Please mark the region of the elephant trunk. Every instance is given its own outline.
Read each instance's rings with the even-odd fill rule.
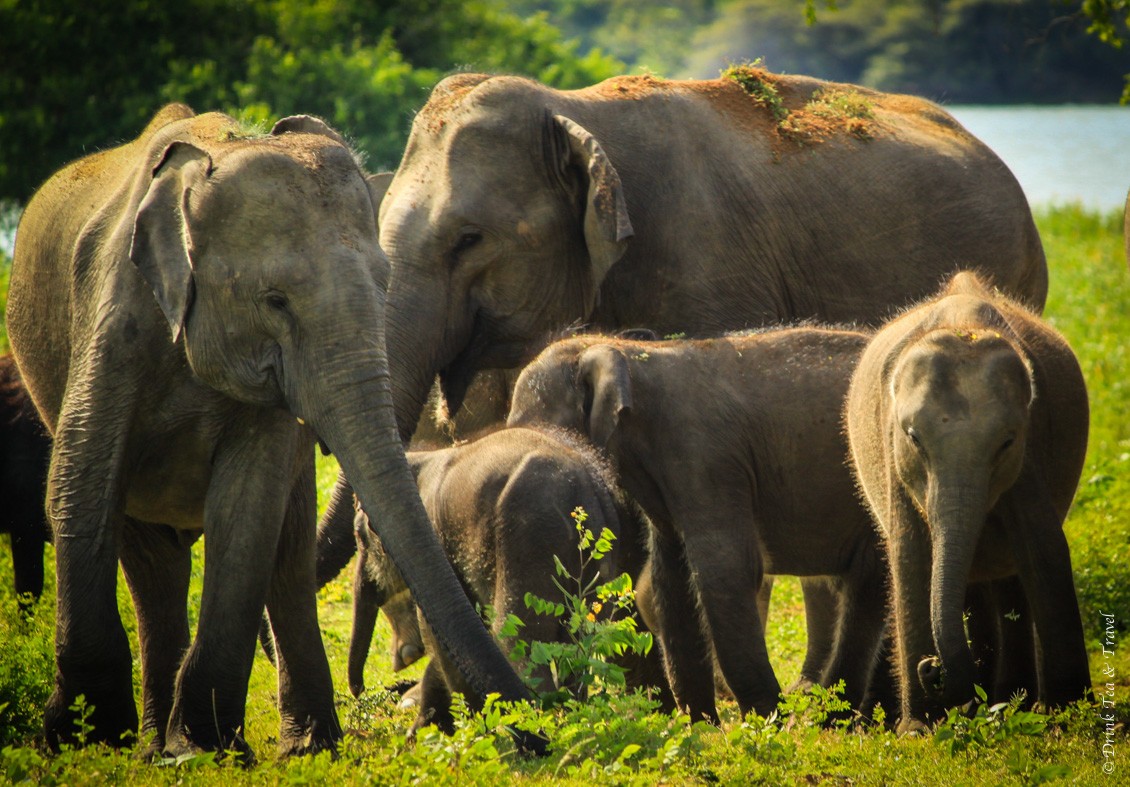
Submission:
[[[412,437],[431,388],[445,361],[439,355],[446,338],[445,334],[446,315],[433,313],[434,309],[398,294],[395,281],[390,289],[386,314],[386,325],[390,375],[393,382],[392,397],[400,436],[406,442]]]
[[[530,695],[475,612],[453,570],[424,511],[415,482],[407,464],[397,424],[393,416],[391,391],[385,358],[375,355],[363,358],[348,352],[343,359],[307,359],[317,362],[316,389],[301,402],[293,403],[335,454],[385,548],[396,565],[436,635],[439,644],[481,698],[494,691],[507,700],[529,699]]]
[[[930,601],[931,627],[938,659],[924,659],[918,666],[919,679],[928,695],[939,698],[946,707],[961,705],[974,698],[975,665],[965,632],[963,617],[965,595],[974,556],[986,515],[987,491],[982,484],[953,483],[941,485],[931,501],[928,511],[932,538],[932,575]]]

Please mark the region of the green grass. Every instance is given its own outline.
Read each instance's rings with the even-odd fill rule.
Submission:
[[[9,552],[0,548],[0,706],[0,746],[0,782],[173,784],[350,782],[429,783],[738,783],[1027,784],[1058,777],[1082,784],[1122,784],[1130,771],[1130,744],[1122,726],[1129,715],[1130,648],[1120,642],[1130,627],[1130,366],[1126,348],[1130,330],[1130,283],[1122,250],[1120,217],[1065,208],[1041,212],[1037,218],[1052,272],[1047,317],[1068,337],[1079,356],[1088,381],[1092,405],[1091,444],[1077,502],[1066,525],[1097,689],[1113,684],[1119,723],[1114,739],[1113,773],[1103,773],[1103,724],[1096,710],[1077,710],[1045,730],[1005,710],[953,726],[950,740],[898,737],[885,731],[828,729],[817,723],[822,702],[807,708],[796,698],[787,706],[796,712],[784,726],[739,719],[733,704],[722,704],[723,728],[689,727],[684,719],[648,714],[637,699],[598,702],[541,719],[556,745],[548,758],[526,761],[514,756],[508,739],[467,725],[452,739],[425,735],[413,748],[403,740],[412,712],[399,710],[380,690],[358,701],[339,693],[339,714],[349,734],[336,761],[326,756],[277,762],[274,751],[278,720],[274,707],[275,675],[267,661],[257,655],[248,699],[247,735],[261,762],[246,772],[202,758],[174,768],[149,765],[132,755],[95,748],[46,757],[38,738],[41,709],[53,676],[51,629],[52,580],[35,619],[25,623],[15,614]],[[768,645],[783,684],[796,677],[804,651],[804,624],[798,582],[784,578],[774,591]],[[320,614],[336,686],[344,688],[350,608],[349,570],[320,593]],[[380,688],[403,676],[390,673],[386,656],[388,631],[382,618],[368,667],[367,685]],[[1102,613],[1114,614],[1118,639],[1109,658],[1101,652]],[[321,505],[336,472],[332,460],[319,459]],[[132,631],[132,609],[123,583],[120,593],[123,617]],[[202,568],[198,550],[192,603],[198,598]]]

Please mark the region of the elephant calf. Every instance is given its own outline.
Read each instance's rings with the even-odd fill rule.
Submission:
[[[638,575],[644,556],[639,516],[618,491],[610,471],[590,447],[563,434],[523,428],[497,430],[473,442],[439,450],[408,452],[408,463],[416,477],[424,506],[470,598],[495,610],[494,627],[496,635],[510,613],[524,620],[523,638],[530,641],[568,641],[568,636],[559,620],[531,613],[523,603],[527,591],[547,600],[559,600],[554,561],[555,554],[574,577],[581,574],[576,525],[570,514],[580,505],[589,516],[585,526],[598,533],[607,526],[617,537],[612,553],[594,565],[604,582],[625,571]],[[349,662],[349,685],[355,696],[363,690],[363,670],[377,609],[396,597],[406,586],[360,509],[354,527],[359,553],[354,584],[355,612]],[[437,645],[422,616],[419,621],[427,651],[433,656],[422,678],[419,715],[413,729],[431,723],[451,732],[450,693],[456,691],[472,696],[452,661]],[[534,673],[542,690],[553,687],[553,677],[546,668]],[[403,620],[401,615],[389,615],[391,621]]]
[[[840,602],[837,634],[823,672],[822,683],[844,677],[849,701],[858,706],[869,681],[884,625],[885,572],[871,519],[857,498],[840,417],[844,394],[867,335],[845,330],[796,328],[704,340],[651,343],[602,337],[577,337],[552,344],[518,378],[508,424],[546,423],[582,430],[610,455],[625,488],[652,521],[649,578],[654,598],[648,599],[675,699],[695,717],[717,721],[711,651],[742,712],[770,713],[777,705],[780,689],[768,658],[756,601],[764,575],[833,576]]]
[[[0,531],[10,534],[15,587],[21,609],[28,609],[29,599],[38,599],[43,589],[43,548],[52,536],[45,512],[46,479],[51,449],[51,440],[23,386],[18,370],[11,355],[0,356],[0,499],[3,503],[3,510],[0,514]]]
[[[1077,700],[1090,688],[1088,662],[1063,525],[1080,475],[1087,444],[1088,398],[1077,360],[1063,338],[1031,312],[986,286],[973,273],[959,273],[939,295],[901,314],[878,332],[863,355],[851,385],[846,412],[852,459],[866,500],[884,534],[893,583],[903,730],[912,729],[974,698],[975,664],[962,623],[967,585],[1018,576],[1021,584],[1027,645],[1004,654],[1012,660],[1032,658],[1032,625],[1037,639],[1038,697],[1051,705]],[[971,621],[971,629],[985,630],[984,622]],[[1015,667],[1002,661],[998,673]],[[1003,619],[988,626],[1001,630]]]

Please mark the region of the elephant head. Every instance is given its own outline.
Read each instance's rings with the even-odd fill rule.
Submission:
[[[470,606],[431,528],[406,462],[393,411],[383,325],[389,265],[378,244],[374,205],[378,204],[353,156],[337,134],[313,118],[301,117],[279,121],[270,137],[245,144],[219,145],[200,134],[162,145],[138,187],[141,195],[133,224],[130,257],[152,289],[175,342],[182,342],[190,368],[206,385],[239,402],[287,410],[312,429],[337,458],[362,503],[380,525],[384,543],[438,634],[477,692],[499,691],[513,700],[529,696]]]
[[[963,626],[962,614],[966,588],[984,524],[1001,495],[1018,480],[1024,461],[1030,407],[1034,396],[1032,370],[1020,348],[993,329],[934,329],[908,344],[894,362],[891,378],[893,459],[898,478],[927,525],[931,543],[930,622],[938,659],[924,659],[918,666],[919,679],[930,696],[940,694],[946,707],[961,704],[973,698],[974,664]]]
[[[620,424],[621,416],[632,407],[632,380],[627,358],[618,347],[608,344],[591,345],[590,339],[574,339],[556,343],[547,349],[521,373],[515,387],[508,426],[544,423],[584,433],[598,447],[607,448]]]
[[[440,84],[414,122],[402,162],[389,183],[380,208],[381,240],[392,266],[387,317],[390,362],[398,420],[404,435],[412,430],[437,372],[451,412],[456,412],[472,375],[479,369],[516,366],[528,360],[546,334],[588,317],[604,277],[622,254],[632,233],[619,175],[599,141],[575,120],[549,106],[549,93],[523,80],[464,74],[451,77]]]

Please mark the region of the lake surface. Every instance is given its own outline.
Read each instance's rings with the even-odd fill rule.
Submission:
[[[1121,208],[1130,189],[1130,107],[1112,106],[1050,106],[991,107],[958,105],[946,107],[969,131],[991,147],[1012,170],[1033,207],[1052,204],[1079,203],[1088,208],[1106,210]]]

